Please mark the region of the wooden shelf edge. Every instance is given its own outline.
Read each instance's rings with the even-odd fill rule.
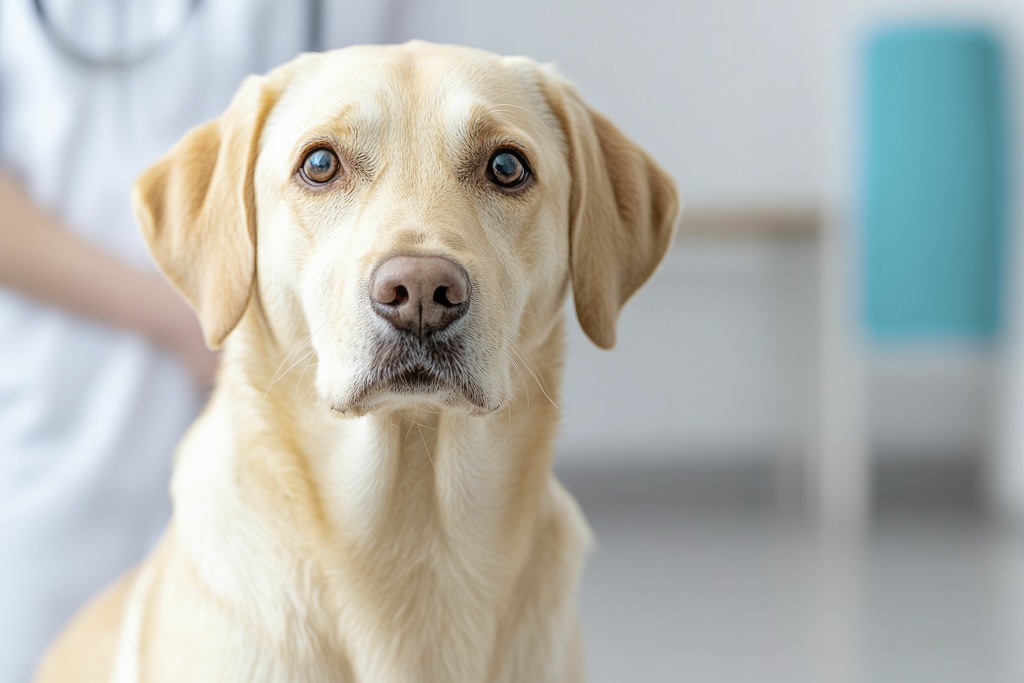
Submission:
[[[809,206],[773,206],[705,207],[685,208],[679,225],[678,240],[699,239],[814,239],[821,235],[824,213],[819,207]]]

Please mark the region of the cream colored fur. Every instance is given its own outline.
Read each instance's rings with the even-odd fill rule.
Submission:
[[[143,565],[88,605],[51,649],[38,674],[39,683],[100,682],[570,682],[583,680],[583,653],[573,600],[590,534],[577,506],[551,474],[563,349],[563,303],[571,284],[581,325],[598,345],[612,346],[618,310],[655,269],[671,241],[679,205],[671,181],[644,153],[580,99],[560,77],[526,59],[416,42],[400,46],[355,48],[303,57],[265,76],[249,78],[224,116],[191,132],[139,180],[135,201],[138,217],[157,263],[197,310],[211,345],[225,344],[216,392],[178,449],[172,489],[175,516],[161,543]],[[394,254],[434,254],[462,264],[472,283],[471,307],[463,322],[464,366],[477,392],[439,391],[409,397],[383,389],[360,391],[375,362],[375,335],[382,323],[367,305],[367,279],[376,264]],[[485,176],[490,153],[510,144],[526,155],[534,177],[521,192],[500,191]],[[338,150],[345,176],[326,188],[311,188],[296,174],[306,151],[318,144]]]

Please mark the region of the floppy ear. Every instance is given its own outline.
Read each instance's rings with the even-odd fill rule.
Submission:
[[[190,130],[166,155],[146,170],[134,184],[133,207],[152,255],[160,269],[198,314],[207,345],[217,349],[240,320],[249,302],[255,271],[256,222],[253,177],[263,123],[279,97],[279,87],[271,86],[265,77],[251,76],[245,80],[223,116]]]
[[[576,312],[582,328],[596,345],[609,350],[615,343],[617,318],[623,305],[653,273],[667,252],[676,228],[680,204],[674,182],[649,156],[602,115],[590,109],[571,85],[554,75],[547,74],[543,80],[549,105],[561,124],[568,146],[568,156],[572,177],[569,224],[570,268]]]

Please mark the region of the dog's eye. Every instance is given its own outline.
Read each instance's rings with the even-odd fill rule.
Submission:
[[[329,149],[320,147],[310,152],[305,158],[301,167],[301,174],[306,181],[312,184],[319,185],[326,184],[336,177],[340,169],[340,163],[336,155]]]
[[[506,149],[495,152],[490,159],[488,166],[488,174],[492,182],[502,187],[513,188],[522,185],[529,176],[529,171],[523,159],[516,152]]]

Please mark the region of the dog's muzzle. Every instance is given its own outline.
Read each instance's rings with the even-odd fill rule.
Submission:
[[[448,406],[467,402],[481,411],[490,412],[494,409],[471,368],[471,355],[468,351],[466,334],[471,295],[471,283],[465,270],[453,261],[440,256],[402,256],[387,258],[375,268],[369,280],[369,303],[377,321],[370,359],[354,389],[346,398],[345,404],[365,410],[375,404],[381,395],[434,397]]]

